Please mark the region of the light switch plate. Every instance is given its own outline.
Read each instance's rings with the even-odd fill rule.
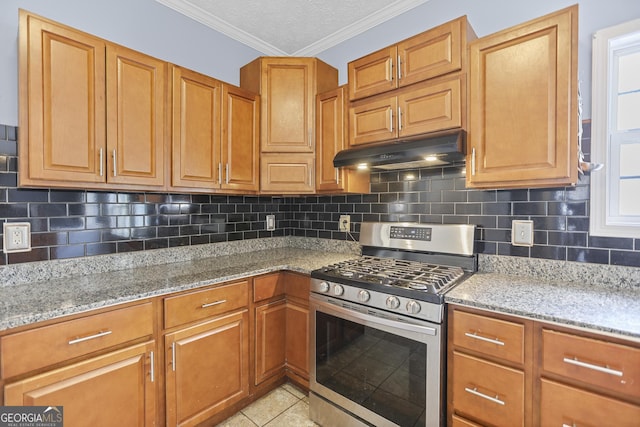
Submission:
[[[5,222],[3,225],[3,252],[7,253],[26,252],[31,250],[31,224],[27,222],[19,223],[9,223]]]
[[[266,229],[267,231],[271,231],[275,230],[276,225],[275,219],[275,215],[267,215],[266,218]]]
[[[530,247],[533,246],[533,221],[529,220],[512,220],[512,231],[511,235],[512,239],[511,243],[515,246],[526,246]]]

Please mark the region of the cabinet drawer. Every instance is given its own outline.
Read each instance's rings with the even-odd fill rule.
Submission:
[[[543,379],[541,379],[541,426],[560,426],[564,425],[573,426],[608,426],[625,427],[637,426],[640,419],[640,407],[557,383]]]
[[[542,334],[543,347],[542,352],[543,357],[542,366],[544,371],[560,375],[606,389],[624,393],[634,397],[640,397],[640,350],[632,347],[564,333],[551,330],[543,329]]]
[[[257,302],[279,296],[284,295],[285,291],[284,283],[280,273],[276,273],[253,278],[253,286],[254,292],[253,301]]]
[[[452,427],[481,427],[480,425],[467,420],[458,416],[454,415],[453,418]]]
[[[524,416],[525,380],[523,372],[459,353],[453,352],[453,405],[457,413],[492,425],[510,427],[524,425]]]
[[[183,324],[203,319],[239,308],[247,306],[248,302],[248,280],[203,290],[164,299],[164,322],[165,328],[169,328]]]
[[[455,346],[479,352],[486,355],[521,364],[524,364],[524,336],[525,328],[523,324],[511,322],[455,310],[453,314],[453,342]]]
[[[10,335],[5,336],[0,339],[0,355],[1,377],[7,378],[104,349],[142,337],[151,335],[153,331],[153,312],[151,302],[139,305],[110,311]]]

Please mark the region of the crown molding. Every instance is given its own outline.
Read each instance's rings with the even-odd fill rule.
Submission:
[[[420,5],[430,0],[399,0],[376,12],[293,53],[286,52],[269,43],[238,28],[185,0],[155,0],[160,3],[215,30],[268,56],[314,56],[340,43]]]

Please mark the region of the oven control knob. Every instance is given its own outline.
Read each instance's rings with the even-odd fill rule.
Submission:
[[[368,291],[364,290],[360,290],[358,294],[358,300],[362,302],[366,302],[369,301],[370,297],[370,293]]]
[[[393,296],[389,296],[386,300],[386,304],[387,308],[392,309],[397,309],[400,305],[400,301],[397,297]]]
[[[328,292],[330,288],[330,284],[324,281],[322,282],[320,282],[318,286],[318,291],[324,293]]]
[[[406,308],[407,312],[411,314],[416,314],[420,312],[421,308],[420,303],[414,300],[411,300],[407,303]]]
[[[343,294],[344,293],[344,289],[342,285],[336,284],[333,289],[333,291],[334,295],[339,296]]]

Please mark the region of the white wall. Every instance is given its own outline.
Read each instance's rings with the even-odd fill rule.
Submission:
[[[17,54],[18,8],[22,8],[95,35],[234,84],[239,82],[239,68],[256,57],[261,53],[177,13],[153,0],[0,0],[0,124],[17,125]],[[591,39],[593,32],[598,29],[640,17],[640,0],[491,0],[431,0],[422,5],[322,53],[317,56],[340,70],[340,83],[347,83],[347,62],[447,21],[466,14],[477,35],[481,37],[578,2],[580,7],[579,24],[579,71],[585,103],[584,116],[590,118],[591,66]]]

